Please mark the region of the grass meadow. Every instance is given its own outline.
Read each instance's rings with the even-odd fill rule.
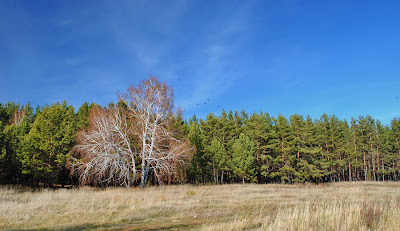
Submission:
[[[343,182],[316,185],[310,184],[287,185],[271,184],[260,185],[248,184],[197,186],[186,185],[151,187],[142,190],[137,188],[131,189],[117,188],[99,189],[89,188],[48,190],[44,189],[33,192],[28,189],[4,186],[0,188],[0,230],[7,230],[400,230],[400,182]]]

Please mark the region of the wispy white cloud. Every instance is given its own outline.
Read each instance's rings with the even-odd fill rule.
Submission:
[[[176,27],[178,26],[180,16],[186,8],[188,4],[186,1],[182,1],[163,3],[155,5],[139,1],[128,1],[123,4],[114,4],[110,5],[112,12],[108,18],[108,27],[117,47],[119,47],[126,57],[131,60],[131,63],[141,69],[156,70],[165,62],[164,58],[168,56],[176,42],[175,38],[178,32]]]
[[[251,27],[248,22],[251,15],[251,4],[242,4],[240,7],[229,13],[226,17],[220,18],[216,21],[209,21],[204,23],[203,32],[197,40],[193,41],[195,49],[191,50],[191,54],[188,57],[189,62],[185,63],[184,68],[188,70],[196,70],[190,76],[191,80],[186,89],[182,89],[185,93],[178,92],[176,102],[181,107],[191,114],[200,110],[207,104],[211,104],[216,101],[244,78],[243,73],[237,71],[240,65],[235,58],[245,42]]]

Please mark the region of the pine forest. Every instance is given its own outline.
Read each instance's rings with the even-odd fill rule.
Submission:
[[[166,111],[163,117],[149,117],[148,121],[155,121],[154,129],[160,129],[160,134],[169,134],[168,139],[173,141],[164,141],[159,146],[164,146],[168,142],[168,149],[182,150],[179,155],[163,154],[158,158],[144,158],[140,155],[154,137],[150,141],[135,135],[140,133],[138,118],[142,115],[129,113],[135,111],[137,102],[130,102],[129,98],[119,97],[118,103],[103,107],[93,103],[85,103],[77,110],[65,102],[38,107],[34,110],[30,104],[22,105],[12,102],[0,104],[0,180],[2,184],[22,184],[47,187],[86,184],[103,187],[110,186],[145,186],[151,184],[196,184],[255,183],[286,183],[290,184],[308,182],[316,183],[346,181],[396,181],[400,179],[400,118],[394,118],[389,125],[384,124],[368,115],[353,118],[349,121],[330,115],[324,114],[317,118],[295,114],[288,117],[281,115],[274,117],[265,112],[228,111],[222,110],[220,115],[209,114],[205,119],[200,119],[195,116],[185,121],[180,111]],[[101,132],[101,120],[105,124],[104,129],[120,124],[119,131],[127,131],[126,136],[115,136],[116,130],[111,129],[106,138],[98,138],[112,140],[107,145],[115,157],[111,158],[100,151],[97,156],[85,155],[92,146],[80,143],[85,139],[96,139],[88,135],[98,134],[92,131]],[[129,161],[123,157],[124,153],[133,153]],[[125,142],[120,149],[116,148],[121,142]],[[108,165],[99,167],[99,163],[106,163]],[[159,108],[149,110],[150,114]]]

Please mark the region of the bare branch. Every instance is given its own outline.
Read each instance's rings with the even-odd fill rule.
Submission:
[[[73,170],[80,173],[80,179],[82,183],[98,181],[109,183],[116,181],[123,185],[129,186],[131,181],[136,179],[136,173],[139,172],[141,176],[141,188],[145,187],[151,170],[159,182],[162,175],[169,174],[174,171],[176,167],[181,161],[181,157],[190,149],[188,143],[174,137],[168,126],[168,120],[174,116],[173,95],[172,89],[164,83],[160,83],[157,78],[150,76],[150,78],[141,82],[138,87],[130,86],[127,93],[119,96],[120,100],[125,104],[127,108],[110,107],[106,109],[97,108],[89,115],[90,126],[88,131],[81,131],[78,136],[79,145],[74,148],[75,152],[81,154],[81,159],[75,159],[71,165]],[[136,170],[135,157],[141,160],[141,170]]]

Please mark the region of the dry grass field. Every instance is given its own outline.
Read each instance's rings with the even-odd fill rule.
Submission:
[[[206,186],[177,186],[151,187],[144,190],[115,188],[103,190],[87,188],[68,190],[43,190],[35,192],[18,189],[0,188],[0,229],[5,230],[163,230],[400,230],[400,182],[344,182],[318,185],[278,185],[274,184],[260,185],[246,184]]]

